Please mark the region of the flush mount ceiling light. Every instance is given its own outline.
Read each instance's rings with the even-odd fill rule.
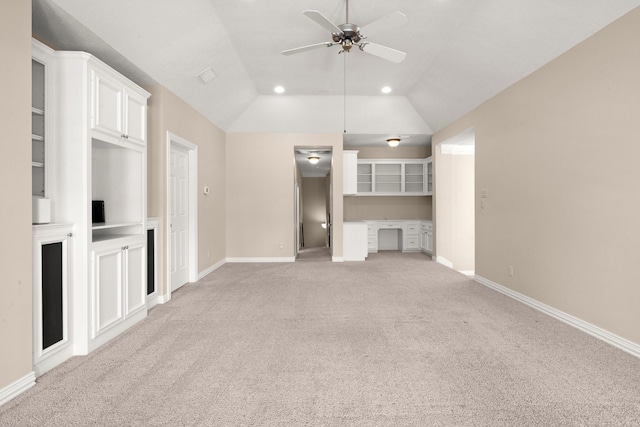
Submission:
[[[276,86],[275,88],[274,86],[274,92],[278,94],[281,94],[285,92],[285,91],[284,87],[280,86]]]
[[[213,80],[216,76],[215,72],[213,71],[212,67],[208,67],[208,68],[204,70],[196,76],[202,84],[206,84]]]
[[[400,138],[388,138],[387,141],[388,145],[393,148],[398,146],[400,142]]]
[[[381,88],[381,92],[384,94],[388,94],[392,92],[392,88],[388,86],[384,86],[386,87]]]
[[[308,156],[308,161],[312,164],[317,164],[319,162],[320,158],[317,156],[310,156],[309,158]]]

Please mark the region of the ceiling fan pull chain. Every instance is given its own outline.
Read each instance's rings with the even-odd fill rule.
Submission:
[[[347,120],[347,85],[346,81],[347,77],[346,78],[347,72],[347,67],[346,63],[347,59],[347,55],[344,55],[344,59],[343,84],[343,91],[344,103],[343,110],[344,108],[343,117],[344,122],[343,127],[343,133],[346,134]]]

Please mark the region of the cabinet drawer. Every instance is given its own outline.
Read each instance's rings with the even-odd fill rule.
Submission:
[[[409,235],[416,235],[419,233],[420,227],[418,223],[407,223],[406,228],[406,234]]]
[[[407,237],[405,240],[405,245],[404,250],[411,249],[419,249],[419,239],[416,235],[416,237]]]
[[[432,231],[432,223],[430,222],[428,223],[421,223],[420,226],[421,231]]]
[[[381,221],[379,222],[378,223],[378,229],[403,229],[403,223],[401,222],[387,222]]]

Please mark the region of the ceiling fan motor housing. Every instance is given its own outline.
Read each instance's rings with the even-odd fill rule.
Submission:
[[[362,38],[360,34],[360,27],[354,24],[346,23],[337,26],[342,30],[341,34],[332,33],[332,38],[335,43],[340,43],[345,51],[349,51],[353,44],[356,44],[360,42]]]

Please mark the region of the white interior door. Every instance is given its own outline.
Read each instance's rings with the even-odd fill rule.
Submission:
[[[169,191],[170,205],[170,241],[171,253],[170,258],[171,288],[172,292],[188,282],[189,276],[189,162],[188,151],[172,144],[170,151],[170,187]]]

